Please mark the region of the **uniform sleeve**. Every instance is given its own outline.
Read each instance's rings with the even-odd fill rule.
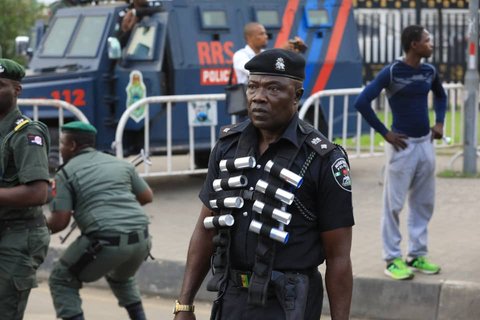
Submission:
[[[214,211],[217,211],[211,208],[209,203],[210,195],[214,192],[213,187],[213,182],[219,175],[219,168],[220,154],[218,146],[218,143],[217,143],[211,153],[209,158],[208,171],[207,176],[205,180],[201,190],[199,194],[200,199],[205,206]]]
[[[135,195],[139,194],[143,192],[149,187],[145,180],[139,176],[139,175],[136,171],[133,165],[131,165],[130,168],[131,175],[132,191]]]
[[[42,180],[48,181],[49,177],[48,164],[48,151],[47,144],[49,140],[49,136],[48,131],[41,128],[35,125],[30,125],[13,135],[11,144],[14,155],[15,166],[18,168],[18,178],[20,183],[24,184],[35,181]]]
[[[355,103],[355,107],[362,115],[369,124],[372,127],[378,132],[384,136],[388,131],[384,124],[378,118],[371,106],[371,102],[379,95],[384,88],[388,87],[390,80],[390,68],[386,67],[380,71],[373,81],[369,83],[356,99]]]
[[[62,171],[59,171],[55,177],[55,181],[54,196],[50,205],[51,212],[56,211],[67,211],[74,210],[74,205],[73,200],[74,194],[74,190],[71,189],[71,185],[66,178]]]
[[[350,176],[350,170],[346,156],[340,149],[336,149],[330,153],[329,161],[325,161],[320,171],[319,184],[319,196],[320,202],[318,212],[320,213],[318,221],[321,232],[344,227],[349,227],[354,225],[353,209],[352,202],[352,182]]]

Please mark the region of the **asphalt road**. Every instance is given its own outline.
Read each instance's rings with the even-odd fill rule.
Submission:
[[[85,318],[89,320],[127,320],[128,316],[125,310],[119,307],[115,298],[111,292],[107,290],[86,285],[80,292],[82,298]],[[41,282],[38,287],[31,292],[24,318],[24,320],[50,320],[55,319],[55,314],[47,282]],[[171,299],[167,299],[156,296],[144,296],[143,302],[146,313],[148,319],[165,320],[173,319],[172,309],[174,301]],[[196,301],[195,310],[197,320],[208,320],[210,316],[210,303]],[[330,320],[331,318],[327,315],[322,315],[322,320]],[[353,318],[350,320],[369,320],[363,319]]]
[[[89,286],[85,286],[80,293],[82,298],[85,318],[89,320],[125,320],[129,319],[125,309],[119,307],[115,298],[110,291]],[[25,315],[24,320],[50,320],[55,319],[55,314],[52,301],[47,283],[43,281],[38,287],[31,292]],[[166,320],[174,318],[172,313],[174,300],[161,298],[157,296],[152,297],[143,297],[143,303],[148,319]],[[209,319],[210,313],[210,306],[208,303],[196,302],[196,314],[198,320]]]

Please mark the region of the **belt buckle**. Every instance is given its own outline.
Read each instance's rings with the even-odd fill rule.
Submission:
[[[249,288],[250,282],[250,278],[252,277],[248,274],[242,273],[239,274],[241,286],[243,288]]]

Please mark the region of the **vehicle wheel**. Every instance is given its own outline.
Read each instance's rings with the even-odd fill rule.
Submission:
[[[48,157],[49,171],[51,173],[55,173],[55,172],[60,165],[60,161],[59,140],[59,128],[57,127],[49,127],[50,141],[50,148]]]
[[[201,150],[199,151],[195,151],[195,167],[198,169],[204,168],[208,168],[208,164],[210,152],[210,150]]]
[[[54,174],[59,167],[60,165],[60,153],[58,147],[51,147],[49,152],[48,159],[49,172],[52,174]]]
[[[323,113],[323,111],[321,107],[319,108],[318,123],[318,129],[326,138],[328,135],[328,124]],[[314,121],[314,112],[313,108],[310,108],[307,112],[305,116],[305,121],[313,125]]]

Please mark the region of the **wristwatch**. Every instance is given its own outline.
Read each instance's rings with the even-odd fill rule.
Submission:
[[[175,315],[179,312],[194,312],[195,306],[193,305],[186,305],[180,304],[178,300],[177,301],[176,299],[175,304],[173,311],[173,315],[174,313]]]

